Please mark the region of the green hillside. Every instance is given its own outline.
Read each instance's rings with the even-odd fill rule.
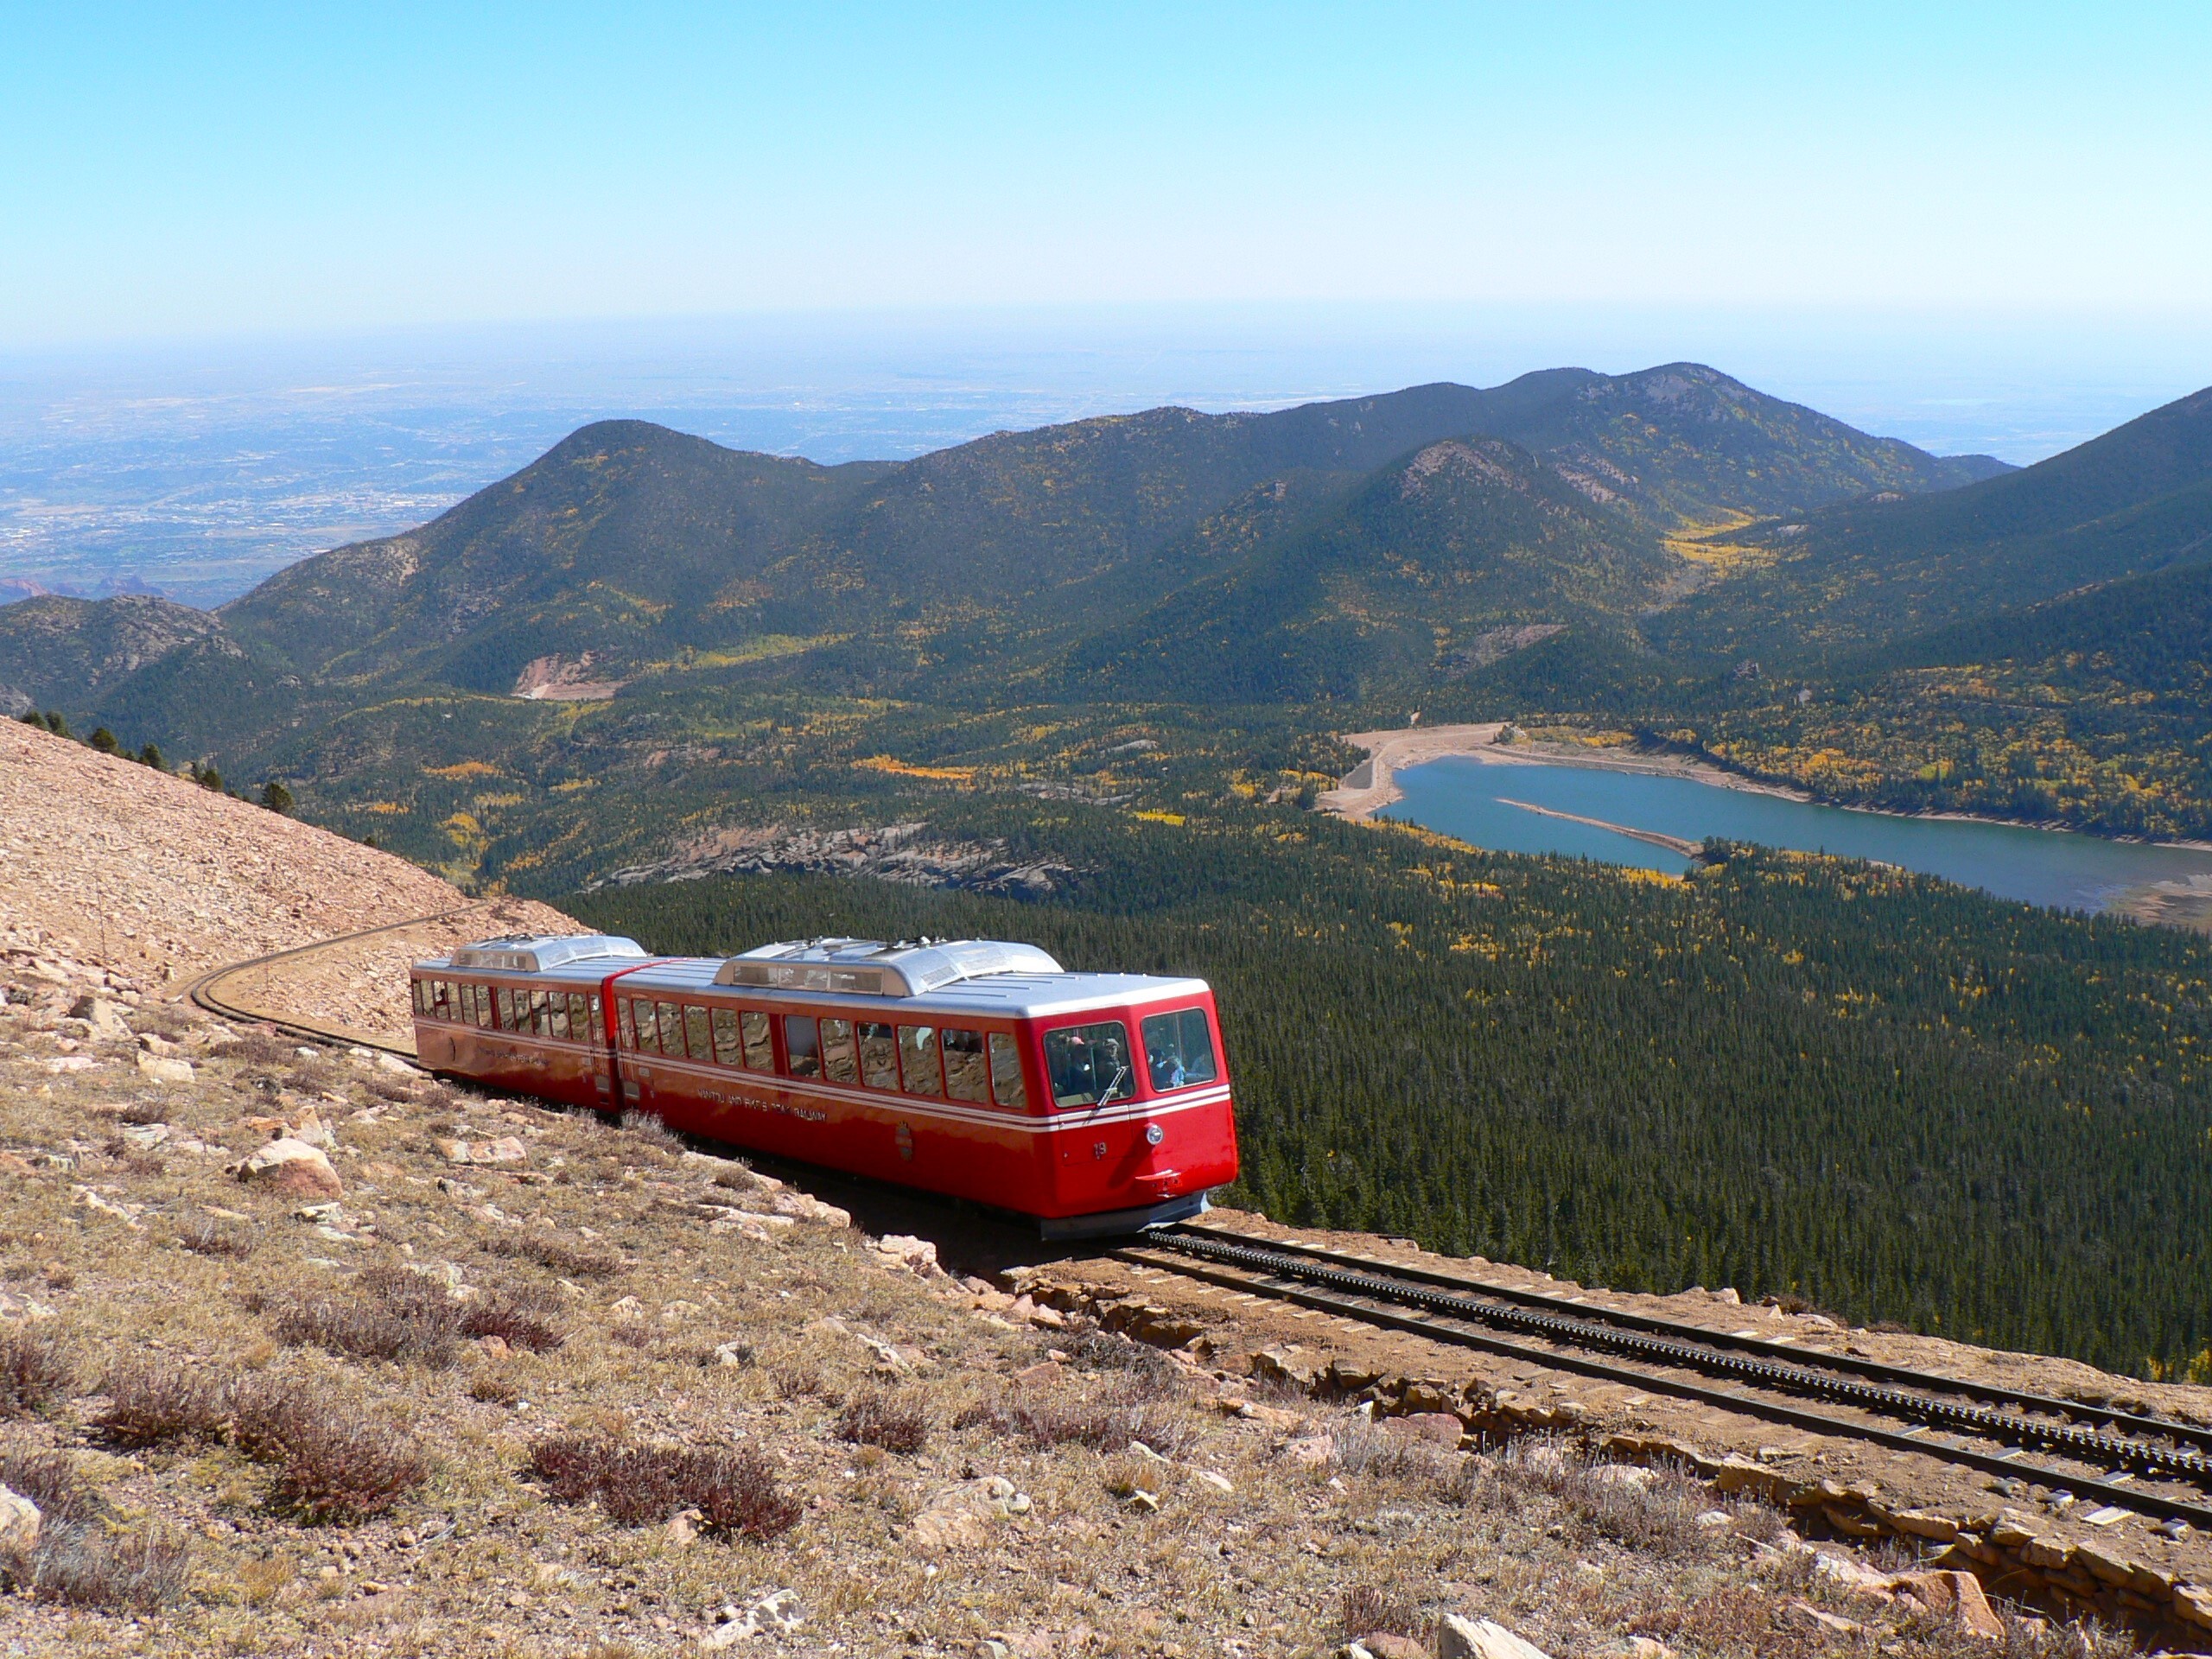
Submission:
[[[2056,596],[2083,585],[2139,575],[2212,555],[2212,388],[2172,403],[2037,466],[1939,494],[1845,504],[1733,537],[1751,555],[1752,569],[1688,601],[1648,631],[1661,649],[1797,658],[1827,648],[1862,646]]]
[[[1875,650],[1805,685],[1814,695],[1801,705],[1795,692],[1690,721],[1705,745],[1751,771],[1802,783],[1827,795],[1904,810],[1961,810],[2158,838],[2212,836],[2212,562],[2113,583],[2010,614],[1967,622]]]
[[[1226,571],[1185,584],[1123,625],[1088,636],[1058,668],[1062,684],[1087,696],[1221,703],[1351,700],[1414,690],[1465,670],[1501,629],[1635,613],[1659,601],[1684,569],[1680,559],[1593,494],[1586,475],[1497,440],[1440,442],[1381,471],[1317,521],[1262,543]]]

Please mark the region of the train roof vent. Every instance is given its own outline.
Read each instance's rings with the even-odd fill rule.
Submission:
[[[963,980],[1007,973],[1057,974],[1065,971],[1054,958],[1032,944],[982,940],[886,942],[839,938],[779,943],[726,959],[715,977],[719,984],[904,997],[922,995]]]
[[[568,936],[512,936],[481,941],[453,950],[449,959],[453,968],[507,972],[539,972],[589,958],[645,959],[647,953],[635,941],[623,937],[593,934]]]

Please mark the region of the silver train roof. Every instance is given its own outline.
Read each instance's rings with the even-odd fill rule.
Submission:
[[[1204,995],[1205,981],[1179,977],[1066,972],[1050,955],[1030,944],[986,940],[886,942],[839,938],[779,943],[727,958],[651,958],[632,941],[605,936],[487,940],[415,965],[419,973],[446,969],[537,975],[564,986],[594,986],[610,972],[622,971],[621,990],[660,995],[741,988],[774,1001],[782,995],[845,1001],[864,1007],[893,1000],[914,1011],[989,1013],[1008,1017],[1077,1011],[1086,1007]]]
[[[518,935],[500,937],[456,948],[445,961],[454,969],[524,973],[542,972],[582,961],[645,960],[648,954],[634,941],[625,937],[601,935]]]

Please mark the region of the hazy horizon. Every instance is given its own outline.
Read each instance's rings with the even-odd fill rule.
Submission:
[[[2212,323],[2077,317],[2015,320],[1857,314],[1559,308],[1282,306],[982,308],[324,333],[0,354],[0,581],[83,593],[140,583],[193,603],[220,603],[298,556],[420,524],[594,418],[651,418],[728,445],[817,460],[901,459],[993,432],[1176,403],[1206,410],[1269,409],[1449,378],[1484,385],[1564,364],[1619,373],[1669,360],[1702,360],[1765,391],[1939,453],[1982,452],[2027,464],[2212,381]]]

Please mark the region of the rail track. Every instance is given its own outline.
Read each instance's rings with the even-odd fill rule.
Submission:
[[[1409,1264],[1190,1223],[1152,1230],[1118,1254],[1125,1262],[1551,1369],[1569,1371],[2012,1478],[2031,1479],[2100,1503],[2212,1529],[2212,1429],[1582,1303]],[[2073,1459],[2088,1472],[2055,1469],[2023,1460],[2031,1449]],[[1862,1419],[1794,1402],[1808,1398],[1865,1414]]]
[[[319,1044],[358,1046],[392,1055],[412,1063],[417,1058],[413,1044],[396,1044],[344,1027],[281,1015],[232,1001],[224,994],[232,982],[283,963],[295,961],[372,938],[450,919],[484,906],[474,904],[322,939],[220,967],[190,981],[176,995],[222,1017],[267,1024],[290,1037]]]

